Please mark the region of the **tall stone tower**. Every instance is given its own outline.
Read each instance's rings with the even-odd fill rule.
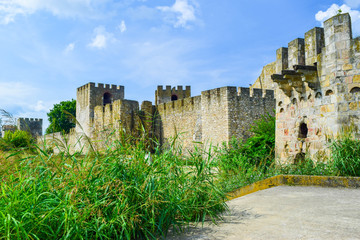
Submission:
[[[277,74],[273,74],[271,78],[277,84],[276,93],[277,106],[276,111],[276,158],[282,162],[292,161],[297,162],[304,158],[305,154],[309,154],[312,159],[320,158],[325,155],[329,155],[328,140],[342,134],[344,130],[349,129],[355,137],[360,138],[360,38],[352,38],[351,21],[350,14],[338,14],[324,22],[324,28],[313,28],[305,34],[305,39],[296,39],[288,44],[288,49],[282,48],[277,51],[276,70]]]
[[[158,86],[156,91],[155,92],[155,104],[157,105],[168,102],[182,99],[187,98],[191,96],[191,90],[190,86],[186,86],[184,91],[183,86],[179,86],[171,88],[171,86],[166,86],[165,90],[164,88],[163,90],[163,86]]]
[[[76,113],[77,119],[76,132],[80,133],[84,133],[88,136],[91,136],[92,129],[94,124],[94,107],[100,105],[104,106],[108,104],[112,104],[114,100],[124,99],[124,86],[111,85],[107,84],[103,84],[99,83],[96,87],[95,83],[90,82],[78,88],[77,89],[77,96]]]

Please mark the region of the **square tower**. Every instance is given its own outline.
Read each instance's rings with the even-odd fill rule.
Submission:
[[[157,105],[168,102],[182,99],[187,98],[191,96],[191,90],[190,86],[186,86],[184,91],[183,86],[177,86],[177,88],[169,86],[168,84],[164,90],[162,85],[158,86],[156,91],[155,92],[155,104]]]
[[[85,133],[87,136],[91,136],[93,126],[94,118],[94,108],[97,106],[104,106],[108,104],[112,104],[113,101],[121,99],[124,99],[124,86],[120,86],[100,83],[96,85],[92,81],[78,88],[77,87],[77,92],[76,115],[77,119],[76,132],[80,132]]]

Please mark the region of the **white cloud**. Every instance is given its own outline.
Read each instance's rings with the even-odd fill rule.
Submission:
[[[89,12],[94,14],[96,7],[105,3],[107,1],[101,0],[0,0],[0,23],[7,24],[14,21],[17,15],[27,15],[32,14],[38,11],[44,10],[49,12],[56,16],[65,17],[69,17],[92,16]]]
[[[107,40],[105,36],[106,35],[101,34],[97,34],[93,39],[91,43],[88,45],[91,47],[101,49],[106,48],[106,44]]]
[[[75,43],[72,43],[68,44],[64,51],[65,54],[67,54],[73,51],[75,47]]]
[[[195,12],[195,8],[198,4],[194,1],[191,2],[194,4],[189,4],[188,0],[176,0],[174,4],[171,7],[167,6],[160,6],[156,8],[167,14],[166,19],[168,21],[174,25],[176,27],[187,27],[188,22],[195,22],[197,18],[196,19]]]
[[[353,32],[356,34],[360,34],[360,11],[352,9],[351,7],[345,4],[344,4],[340,6],[336,4],[332,4],[326,11],[320,11],[316,13],[315,18],[318,21],[322,22],[334,16],[339,13],[339,10],[341,10],[341,13],[349,13],[351,17],[352,21]],[[353,0],[353,4],[357,1]],[[356,2],[360,2],[359,0]]]
[[[124,32],[128,29],[127,28],[124,20],[122,20],[120,26],[119,24],[119,28],[122,34]]]
[[[46,111],[50,108],[45,106],[43,101],[39,100],[40,101],[37,101],[36,105],[31,105],[30,108],[31,109],[37,112],[41,112]]]
[[[95,36],[92,40],[88,45],[89,47],[101,49],[105,49],[107,46],[108,41],[115,41],[115,40],[112,33],[107,32],[104,27],[100,26],[94,29]]]

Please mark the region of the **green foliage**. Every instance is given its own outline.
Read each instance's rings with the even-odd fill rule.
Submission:
[[[320,176],[324,175],[329,176],[335,175],[335,171],[332,164],[321,162],[314,163],[310,158],[306,157],[305,158],[305,159],[296,164],[289,164],[281,165],[277,166],[278,172],[279,174],[300,175],[315,175]]]
[[[269,114],[265,114],[257,122],[256,120],[250,131],[254,134],[244,142],[236,139],[231,140],[228,147],[224,146],[220,150],[217,159],[221,180],[227,182],[226,187],[226,191],[234,190],[233,189],[253,182],[265,178],[270,175],[273,169],[270,169],[274,164],[275,134],[275,117]]]
[[[248,166],[256,166],[258,167],[264,165],[268,167],[273,164],[274,159],[275,139],[275,117],[270,115],[271,114],[267,114],[262,116],[259,120],[255,121],[253,125],[250,130],[253,134],[253,135],[243,142],[236,139],[231,139],[229,146],[225,151],[226,154],[222,155],[227,159],[221,159],[224,161],[220,161],[220,164],[225,163],[224,168],[230,168],[234,170],[240,166],[239,163],[244,164],[244,167]]]
[[[1,166],[6,166],[0,163],[0,172],[7,173],[0,175],[0,236],[4,236],[8,239],[156,239],[167,235],[170,226],[176,231],[182,230],[190,221],[201,222],[207,217],[215,220],[221,211],[226,209],[224,192],[219,189],[215,183],[216,176],[211,170],[210,158],[203,158],[201,153],[194,153],[191,166],[184,166],[182,157],[172,149],[147,157],[147,150],[140,144],[129,144],[132,139],[126,141],[120,141],[111,146],[103,155],[97,154],[83,156],[67,154],[50,155],[43,151],[38,155],[24,157],[11,163],[11,169],[2,171]]]
[[[17,130],[13,132],[11,131],[6,131],[3,137],[0,142],[0,148],[3,150],[8,150],[16,148],[28,148],[34,143],[34,139],[32,137],[28,132],[19,130]]]
[[[267,114],[262,116],[259,120],[255,121],[254,125],[252,126],[250,130],[253,134],[245,143],[245,155],[251,156],[250,160],[252,164],[259,165],[264,164],[267,168],[273,163],[275,155],[275,117],[270,115],[271,114]]]
[[[331,156],[332,162],[337,171],[338,174],[344,176],[360,176],[360,140],[352,139],[352,137],[346,134],[345,135],[333,141],[330,147],[331,149]]]
[[[76,116],[76,100],[72,100],[70,101],[63,101],[58,104],[55,104],[54,106],[47,115],[48,115],[48,119],[50,123],[49,127],[45,130],[47,134],[57,132],[62,132],[69,133],[70,129],[75,127],[75,122],[74,120]]]

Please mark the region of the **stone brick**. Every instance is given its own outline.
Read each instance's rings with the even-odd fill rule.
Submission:
[[[348,84],[352,83],[353,81],[353,77],[351,76],[349,76],[345,78],[345,82]],[[360,75],[359,77],[359,82],[360,80]]]
[[[344,112],[348,111],[348,104],[346,103],[339,103],[338,106],[338,111],[340,112]]]
[[[349,105],[349,109],[352,110],[357,110],[358,106],[358,102],[350,102]]]
[[[356,83],[360,83],[360,75],[354,75],[353,78],[353,82]]]

